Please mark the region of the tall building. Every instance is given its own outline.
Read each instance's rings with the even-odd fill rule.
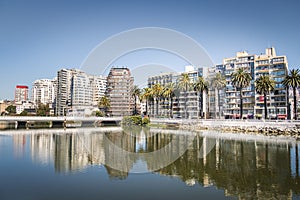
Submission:
[[[34,82],[32,88],[32,99],[33,103],[37,106],[41,103],[47,105],[45,104],[49,104],[49,106],[53,106],[52,105],[55,101],[55,79],[52,80],[48,79],[40,79],[35,81]]]
[[[66,115],[69,105],[71,105],[71,80],[74,72],[75,74],[76,72],[76,70],[72,69],[73,70],[67,69],[62,69],[57,72],[57,82],[56,107],[56,115],[61,116]]]
[[[71,93],[71,101],[70,103],[73,108],[76,107],[88,106],[92,106],[92,94],[93,96],[92,89],[92,81],[89,76],[85,72],[77,70],[72,72],[71,85],[70,91]]]
[[[155,101],[151,101],[148,110],[150,115],[155,115],[167,117],[171,114],[175,117],[191,118],[206,117],[208,109],[207,95],[203,91],[203,109],[202,114],[200,109],[201,105],[200,94],[192,89],[194,88],[190,88],[186,92],[182,90],[175,93],[175,95],[172,100],[167,98],[160,98],[158,105],[158,109]],[[153,85],[158,84],[165,86],[170,83],[178,84],[180,76],[184,73],[188,74],[191,84],[195,83],[199,77],[208,77],[208,68],[196,68],[193,66],[185,66],[185,72],[177,73],[171,72],[173,73],[163,73],[156,76],[152,76],[148,78],[148,87],[152,87]],[[172,107],[172,113],[170,108]],[[172,106],[170,105],[172,101]]]
[[[22,85],[17,85],[15,89],[14,101],[16,102],[27,101],[28,99],[28,86]]]
[[[258,55],[252,54],[251,55],[246,52],[238,52],[235,57],[223,59],[224,73],[225,74],[227,83],[225,93],[224,114],[225,118],[261,118],[264,114],[263,95],[256,93],[254,82],[260,75],[268,75],[276,81],[275,89],[267,98],[268,114],[269,118],[287,118],[287,95],[286,90],[281,83],[288,71],[288,64],[286,56],[276,56],[275,48],[267,48],[265,54]],[[251,74],[252,79],[250,85],[242,90],[243,98],[243,113],[240,117],[239,110],[239,91],[232,85],[231,78],[231,74],[239,68],[243,68]]]
[[[102,76],[91,76],[92,84],[92,94],[93,98],[92,101],[94,106],[97,106],[100,99],[105,96],[106,87],[107,83],[107,78]]]
[[[111,69],[107,78],[107,87],[106,94],[110,101],[110,105],[109,112],[112,116],[123,116],[130,115],[133,113],[134,105],[134,99],[132,95],[131,96],[131,91],[133,87],[133,84],[134,80],[128,68],[118,68],[116,67]]]
[[[61,69],[57,75],[57,81],[54,83],[57,85],[56,98],[56,114],[60,116],[67,114],[74,116],[86,116],[91,114],[97,107],[99,99],[104,95],[106,87],[106,78],[101,76],[93,76],[89,75],[82,71],[77,69]]]

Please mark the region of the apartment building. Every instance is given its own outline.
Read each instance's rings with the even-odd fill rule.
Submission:
[[[241,52],[237,52],[236,56],[232,58],[226,58],[223,60],[224,74],[227,82],[225,91],[224,114],[225,118],[261,118],[264,114],[263,95],[258,94],[255,90],[254,82],[260,75],[268,75],[276,81],[275,89],[267,98],[268,114],[269,118],[281,118],[285,119],[287,116],[287,95],[285,87],[280,83],[288,73],[288,64],[286,56],[277,56],[274,47],[266,49],[265,54],[256,55],[254,54],[249,54],[245,51]],[[231,79],[231,74],[239,68],[242,68],[251,74],[252,79],[250,85],[242,90],[243,100],[243,113],[240,117],[239,106],[240,101],[239,92],[232,84]]]
[[[110,101],[110,103],[109,114],[113,116],[122,116],[131,115],[133,114],[134,106],[134,98],[131,93],[133,86],[134,79],[133,78],[129,69],[124,67],[118,68],[120,67],[112,67],[107,78],[107,87],[106,94]]]
[[[16,102],[28,101],[28,86],[22,85],[16,85],[14,99],[15,103]]]
[[[153,101],[150,102],[150,107],[149,111],[150,115],[154,116],[161,116],[166,117],[170,116],[171,112],[175,118],[190,118],[207,117],[208,111],[208,103],[207,94],[203,91],[203,110],[201,114],[201,105],[200,94],[195,91],[192,87],[189,87],[187,91],[181,90],[176,89],[175,94],[172,100],[172,106],[171,105],[171,99],[165,98],[160,98],[158,105],[158,109],[156,108],[157,104]],[[184,73],[188,74],[191,84],[195,83],[199,77],[208,77],[208,68],[196,68],[193,66],[186,66],[184,72],[177,73],[173,72],[169,73],[163,73],[156,76],[152,76],[148,78],[148,87],[152,87],[153,85],[158,84],[165,86],[169,83],[173,83],[178,86],[180,76]],[[173,111],[170,111],[171,106]],[[158,113],[155,112],[158,111]]]
[[[60,69],[57,74],[57,81],[56,104],[56,111],[57,115],[61,116],[66,114],[74,116],[87,116],[92,114],[92,112],[96,110],[98,106],[98,102],[101,97],[104,96],[106,88],[106,78],[101,76],[97,76],[89,75],[82,71],[77,69]]]

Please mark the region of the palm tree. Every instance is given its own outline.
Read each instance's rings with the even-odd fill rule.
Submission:
[[[143,88],[141,95],[141,99],[145,100],[146,102],[146,113],[145,113],[147,116],[148,112],[148,100],[149,102],[152,98],[151,92],[151,88]]]
[[[110,106],[110,102],[109,98],[105,97],[107,96],[102,96],[104,97],[101,97],[99,101],[98,106],[100,110],[104,110],[105,114],[106,112],[107,114],[108,108],[110,108],[111,104]]]
[[[198,95],[198,91],[200,95],[200,104],[201,102],[200,111],[200,116],[203,117],[202,115],[203,111],[203,92],[208,90],[208,84],[204,79],[203,77],[198,77],[198,79],[196,81],[193,85],[194,90],[197,92],[197,97]]]
[[[187,118],[187,91],[190,89],[191,85],[191,80],[188,74],[186,73],[182,73],[178,80],[178,88],[184,91],[184,100],[185,118]]]
[[[173,111],[173,98],[175,95],[175,88],[174,83],[168,83],[164,88],[163,95],[166,99],[167,97],[169,101],[168,107],[169,113],[169,117],[171,117],[172,119],[173,114],[172,109]]]
[[[291,71],[290,69],[290,74],[286,76],[282,82],[282,83],[288,90],[291,86],[293,90],[294,110],[294,119],[297,120],[297,104],[296,91],[300,86],[300,70],[298,69],[292,69]]]
[[[137,85],[134,85],[131,91],[131,94],[134,98],[134,108],[133,115],[134,115],[138,114],[137,109],[137,99],[140,98],[141,92],[141,91]]]
[[[220,72],[218,73],[217,73],[215,77],[213,79],[213,85],[217,90],[218,101],[219,113],[219,120],[221,117],[221,110],[220,95],[220,90],[224,89],[226,86],[226,80],[225,76],[223,76]]]
[[[158,112],[159,102],[162,95],[163,89],[163,88],[160,84],[156,84],[152,86],[151,94],[156,102],[156,116],[158,116]]]
[[[238,70],[232,73],[231,76],[232,85],[236,87],[240,92],[240,117],[242,120],[243,112],[243,104],[242,93],[242,89],[249,86],[252,79],[251,74],[246,71],[242,68],[238,68]]]
[[[255,82],[255,88],[256,92],[262,95],[264,95],[264,113],[264,118],[267,119],[267,95],[272,91],[275,89],[275,81],[272,79],[271,79],[269,75],[263,75],[256,79]]]

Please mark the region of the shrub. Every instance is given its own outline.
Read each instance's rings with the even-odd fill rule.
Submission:
[[[122,124],[127,125],[141,125],[142,123],[142,117],[140,116],[125,116],[124,118],[123,116],[122,123]]]
[[[95,115],[98,117],[104,117],[104,113],[100,111],[96,111]]]
[[[142,124],[145,125],[149,124],[150,123],[150,119],[148,117],[144,117],[142,120]]]

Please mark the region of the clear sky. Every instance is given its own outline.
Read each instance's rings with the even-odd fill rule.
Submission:
[[[33,81],[38,79],[55,77],[58,70],[62,68],[79,68],[82,62],[93,48],[109,37],[120,32],[135,28],[146,27],[160,27],[172,29],[183,33],[194,39],[205,48],[215,63],[221,63],[223,58],[234,56],[237,51],[245,50],[253,54],[264,53],[266,47],[275,46],[277,54],[288,56],[289,68],[299,68],[300,64],[299,58],[300,52],[300,0],[253,0],[249,1],[231,0],[187,0],[183,1],[153,0],[145,1],[141,0],[133,1],[119,0],[96,1],[86,0],[60,1],[51,0],[0,0],[0,64],[1,70],[0,99],[13,99],[14,89],[17,84],[25,84],[31,87]],[[122,58],[114,64],[123,66],[141,65],[143,61],[143,56],[139,56],[136,64],[134,60]],[[147,63],[152,59],[156,63],[162,59],[170,59],[172,56],[161,56],[151,53],[147,58]]]

